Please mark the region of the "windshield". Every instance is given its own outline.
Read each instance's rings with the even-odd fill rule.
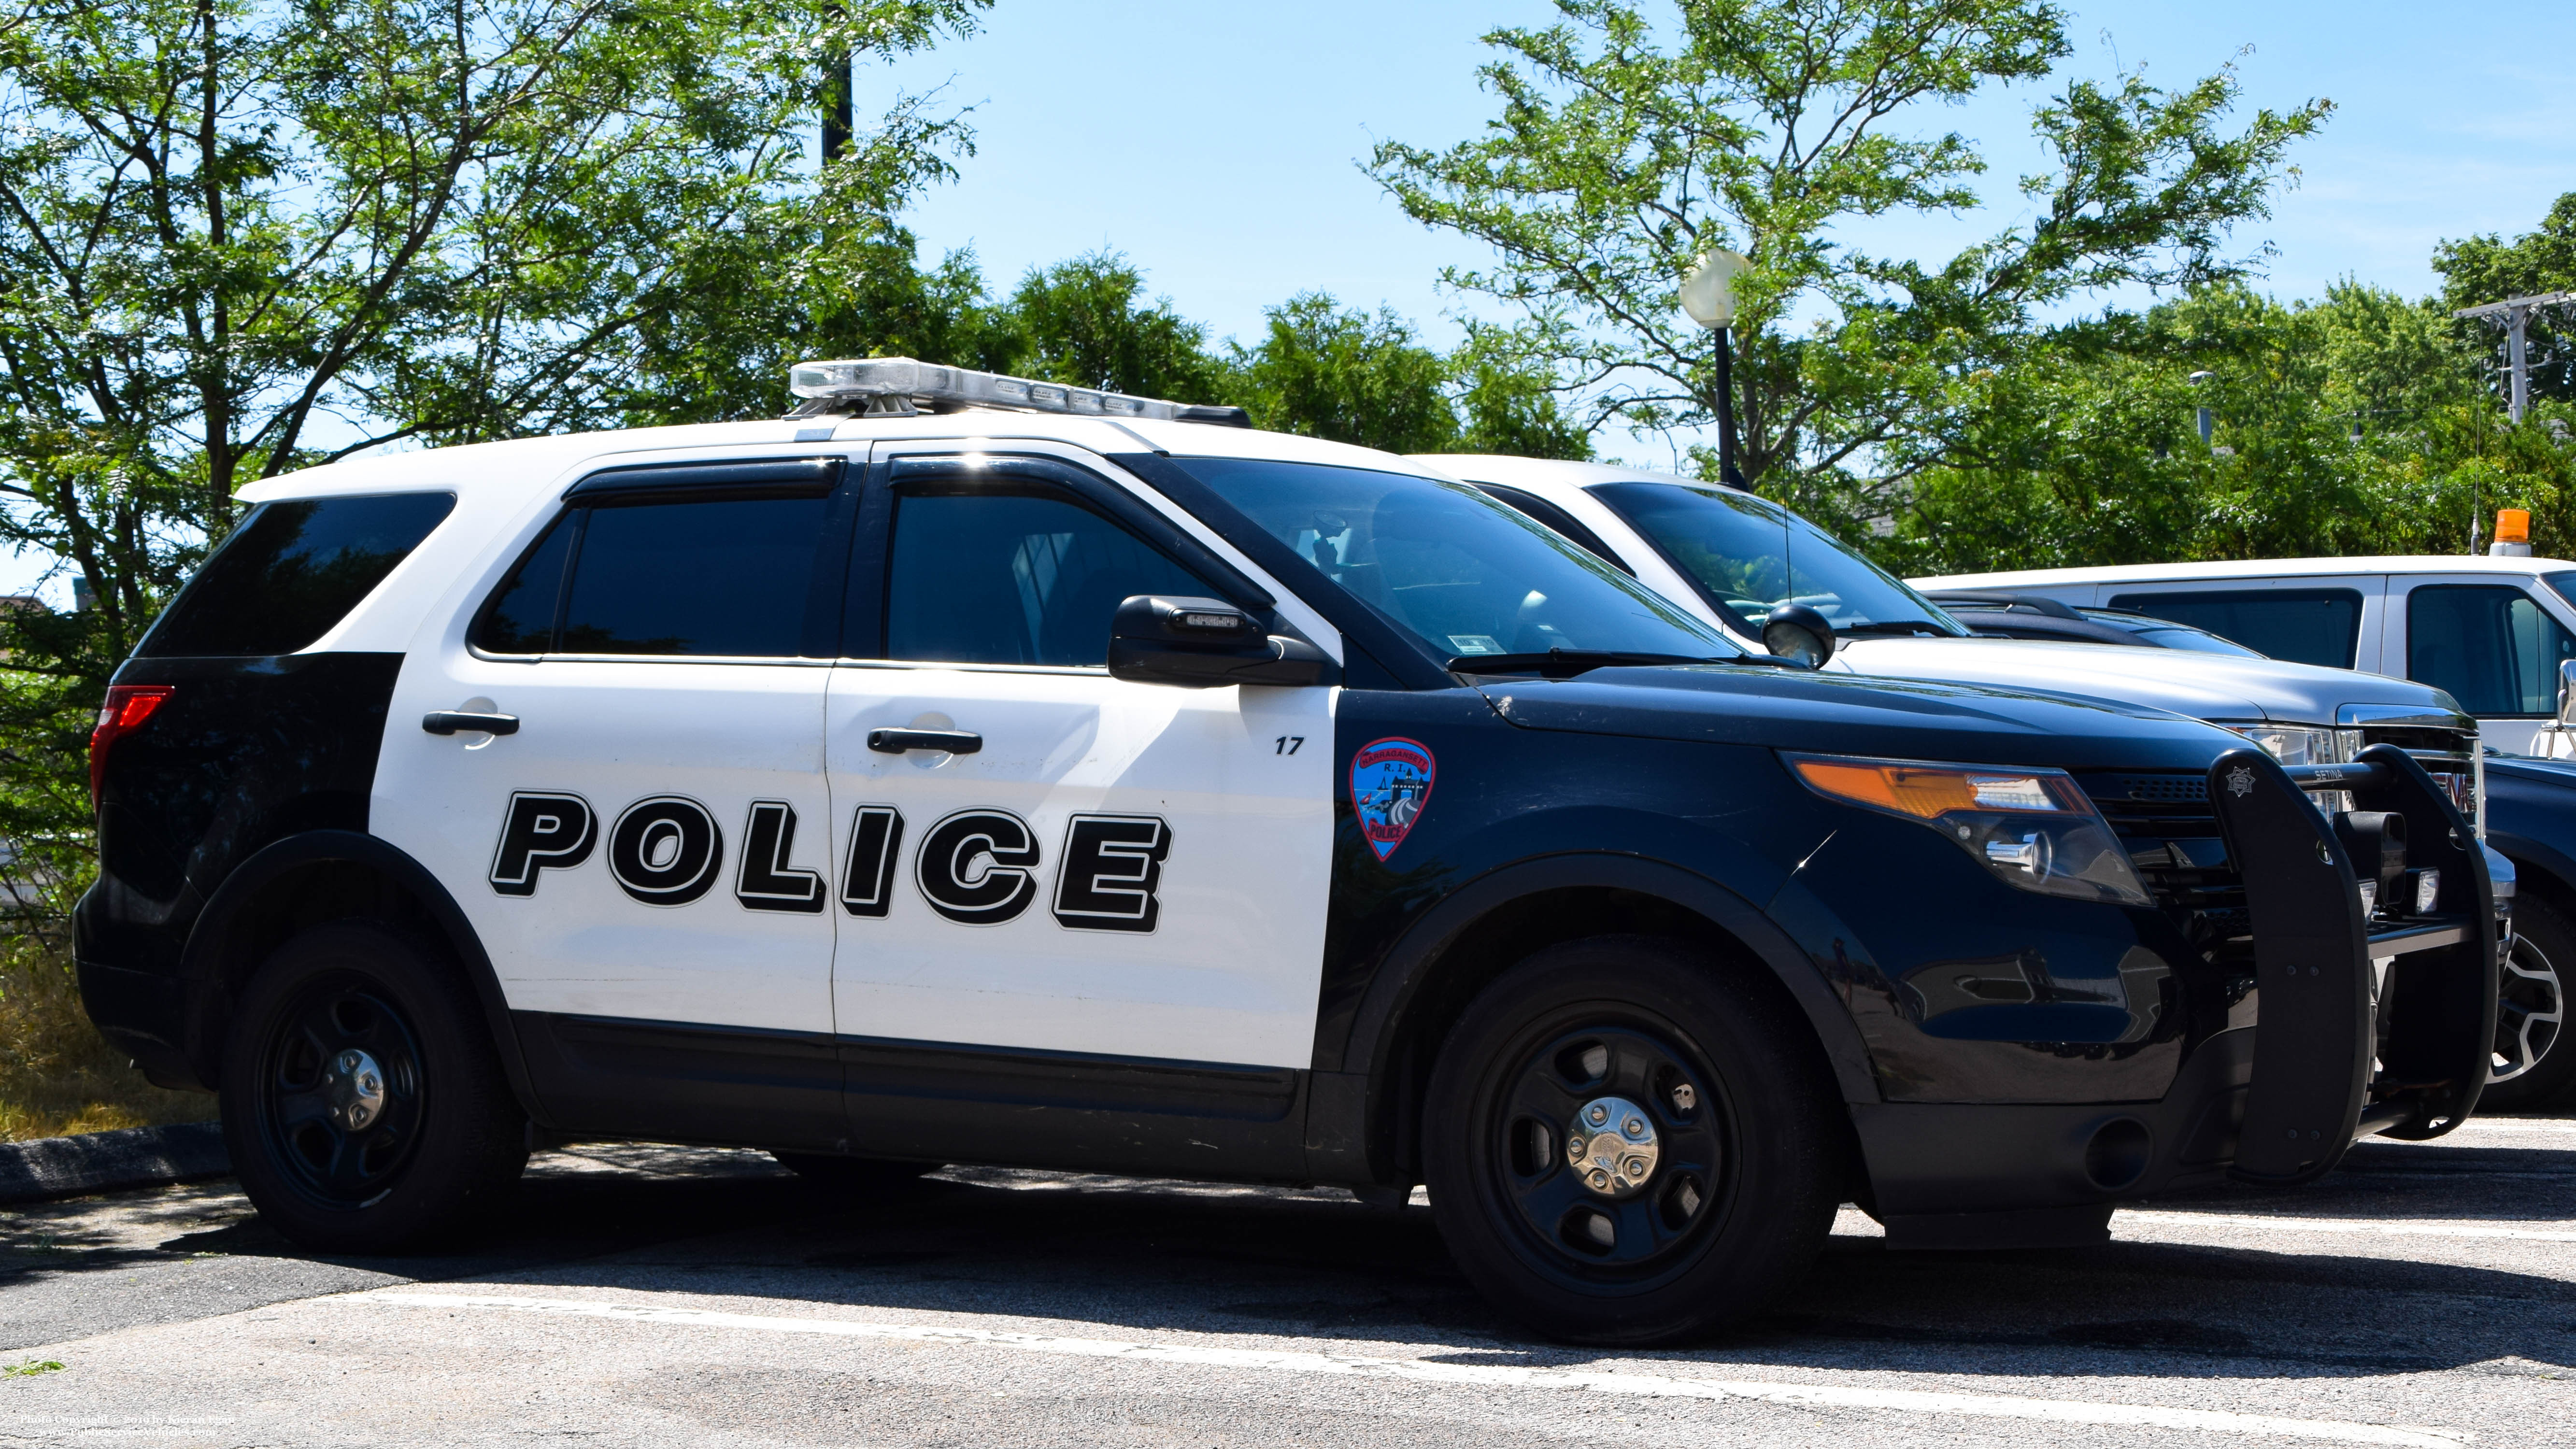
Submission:
[[[1336,466],[1268,460],[1192,458],[1173,460],[1344,588],[1444,658],[1492,654],[1537,654],[1556,649],[1736,658],[1744,650],[1576,546],[1469,487],[1410,475]]]
[[[1643,482],[1589,484],[1587,490],[1623,517],[1756,637],[1770,609],[1790,601],[1815,608],[1840,633],[1933,633],[1956,636],[1969,632],[1915,591],[1793,513],[1759,497],[1727,489]]]

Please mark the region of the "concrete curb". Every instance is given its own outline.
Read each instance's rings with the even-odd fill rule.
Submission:
[[[137,1128],[0,1144],[0,1204],[23,1203],[227,1175],[232,1170],[218,1123],[203,1123]]]

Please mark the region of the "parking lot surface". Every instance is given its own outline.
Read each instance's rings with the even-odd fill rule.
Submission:
[[[1612,1353],[1546,1343],[1491,1312],[1450,1267],[1427,1208],[1371,1208],[1336,1190],[1297,1191],[954,1168],[900,1194],[847,1201],[800,1183],[757,1153],[598,1145],[539,1156],[508,1227],[462,1255],[394,1260],[318,1258],[285,1245],[225,1182],[0,1212],[0,1444],[428,1445],[558,1442],[622,1445],[1663,1445],[1834,1441],[1854,1445],[2576,1444],[2576,1119],[2483,1119],[2434,1144],[2363,1142],[2323,1185],[2283,1194],[2236,1189],[2122,1210],[2104,1249],[1951,1254],[1889,1254],[1865,1215],[1846,1209],[1827,1258],[1773,1314],[1723,1339],[1686,1349]]]

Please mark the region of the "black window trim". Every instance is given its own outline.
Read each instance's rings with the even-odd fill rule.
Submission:
[[[560,506],[498,577],[470,620],[464,640],[471,655],[490,662],[535,664],[544,661],[721,665],[828,666],[840,648],[841,601],[849,579],[851,529],[856,521],[858,484],[868,470],[847,451],[786,457],[622,464],[590,471],[562,492]],[[768,498],[829,498],[796,655],[686,655],[565,652],[554,647],[534,654],[497,653],[478,642],[504,591],[560,524],[573,529],[556,592],[550,642],[559,645],[591,512],[603,508]]]

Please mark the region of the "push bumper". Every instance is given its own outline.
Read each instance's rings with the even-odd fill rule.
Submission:
[[[2416,1139],[2448,1132],[2471,1114],[2487,1079],[2496,1012],[2497,966],[2493,888],[2474,828],[2417,762],[2393,746],[2377,745],[2352,765],[2285,768],[2257,750],[2233,750],[2210,767],[2209,792],[2246,893],[2255,958],[2258,1011],[2252,1075],[2230,1176],[2251,1183],[2291,1186],[2330,1172],[2356,1137],[2376,1133]],[[2326,819],[2304,796],[2308,790],[2350,790],[2357,809],[2404,816],[2408,869],[2439,869],[2438,895],[2429,911],[2364,916],[2354,863]]]

